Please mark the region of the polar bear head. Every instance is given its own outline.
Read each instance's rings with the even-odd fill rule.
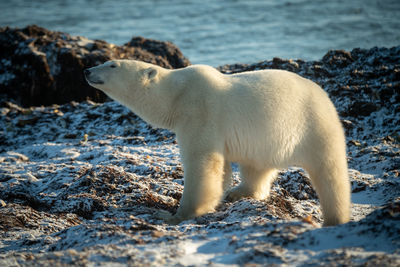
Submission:
[[[101,90],[114,99],[119,100],[120,96],[132,95],[143,89],[156,80],[158,75],[158,68],[154,65],[139,61],[131,60],[110,60],[101,65],[87,69],[84,72],[86,79],[91,86]]]
[[[166,114],[170,109],[170,101],[175,96],[168,91],[169,83],[167,77],[171,71],[156,65],[134,60],[112,60],[98,66],[87,69],[84,72],[86,79],[90,85],[102,91],[115,100],[119,102],[147,121],[155,125],[163,126],[162,120],[160,114]]]

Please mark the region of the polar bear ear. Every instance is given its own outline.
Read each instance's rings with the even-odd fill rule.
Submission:
[[[157,76],[158,72],[156,69],[150,67],[150,68],[145,69],[143,75],[143,76],[147,81],[151,81]]]

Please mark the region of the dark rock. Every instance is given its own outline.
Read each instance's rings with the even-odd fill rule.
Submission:
[[[100,64],[111,59],[135,59],[159,65],[166,68],[181,68],[191,64],[173,43],[145,39],[141,37],[134,38],[126,45],[118,46],[99,40],[91,40],[78,36],[71,36],[65,33],[52,31],[33,25],[22,29],[5,27],[0,28],[0,93],[16,101],[24,106],[59,104],[73,101],[81,101],[89,98],[97,102],[105,101],[107,97],[101,92],[89,86],[85,80],[83,74],[83,69]]]
[[[286,63],[287,61],[283,59],[275,57],[274,57],[272,61],[273,66],[278,67]]]
[[[350,108],[347,115],[350,116],[354,117],[363,116],[368,116],[373,112],[377,111],[379,108],[373,103],[367,102],[357,101],[353,103]]]
[[[352,121],[348,120],[341,120],[342,125],[346,133],[346,137],[348,135],[350,135],[351,130],[355,129],[354,128],[354,125]]]
[[[320,65],[315,64],[315,65],[312,66],[312,71],[313,71],[315,76],[320,77],[331,77],[331,76],[328,70],[327,70]]]
[[[25,119],[19,119],[16,125],[20,127],[22,127],[26,125],[33,125],[37,122],[39,118],[34,116],[33,117]]]
[[[166,59],[170,64],[176,68],[187,66],[191,63],[182,55],[182,54],[178,47],[169,42],[164,42],[156,40],[147,39],[142,37],[133,37],[131,41],[125,44],[125,46],[132,47],[140,48],[155,55],[161,56],[161,57]]]
[[[358,192],[365,191],[367,189],[367,185],[365,184],[361,184],[363,185],[358,185],[360,186],[355,187],[352,189],[352,193],[356,193]]]
[[[350,64],[354,61],[350,52],[342,50],[330,50],[322,59],[323,62],[332,65],[334,65],[342,67],[346,66]]]

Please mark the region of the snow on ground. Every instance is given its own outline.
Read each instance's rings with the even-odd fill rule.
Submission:
[[[400,265],[400,141],[389,136],[399,132],[399,124],[381,125],[382,117],[394,116],[385,107],[367,117],[353,120],[362,128],[347,131],[350,173],[353,205],[351,222],[334,227],[321,228],[322,217],[317,197],[304,171],[295,167],[282,171],[273,186],[271,199],[263,201],[244,199],[233,203],[223,202],[215,212],[177,225],[167,225],[153,216],[160,209],[175,211],[183,190],[183,172],[175,136],[166,130],[154,129],[116,102],[100,104],[88,102],[24,109],[8,102],[0,109],[0,266],[37,265],[140,266],[201,266],[276,265],[280,266],[323,265]],[[234,165],[234,184],[239,182],[238,168]]]

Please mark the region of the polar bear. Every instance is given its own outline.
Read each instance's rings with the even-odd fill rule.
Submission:
[[[165,211],[163,217],[168,223],[177,223],[213,211],[225,194],[226,199],[233,201],[246,197],[261,199],[268,197],[271,185],[279,169],[294,165],[302,167],[308,172],[321,204],[325,226],[348,222],[350,214],[350,185],[348,175],[344,132],[335,108],[326,93],[315,83],[291,72],[280,70],[263,70],[226,75],[209,66],[201,65],[193,65],[182,69],[170,70],[155,65],[133,60],[113,60],[84,71],[86,78],[90,85],[101,90],[112,98],[120,102],[146,121],[155,126],[169,129],[176,133],[184,169],[184,189],[179,208],[174,216]],[[231,189],[231,162],[239,163],[242,182],[235,188]]]

